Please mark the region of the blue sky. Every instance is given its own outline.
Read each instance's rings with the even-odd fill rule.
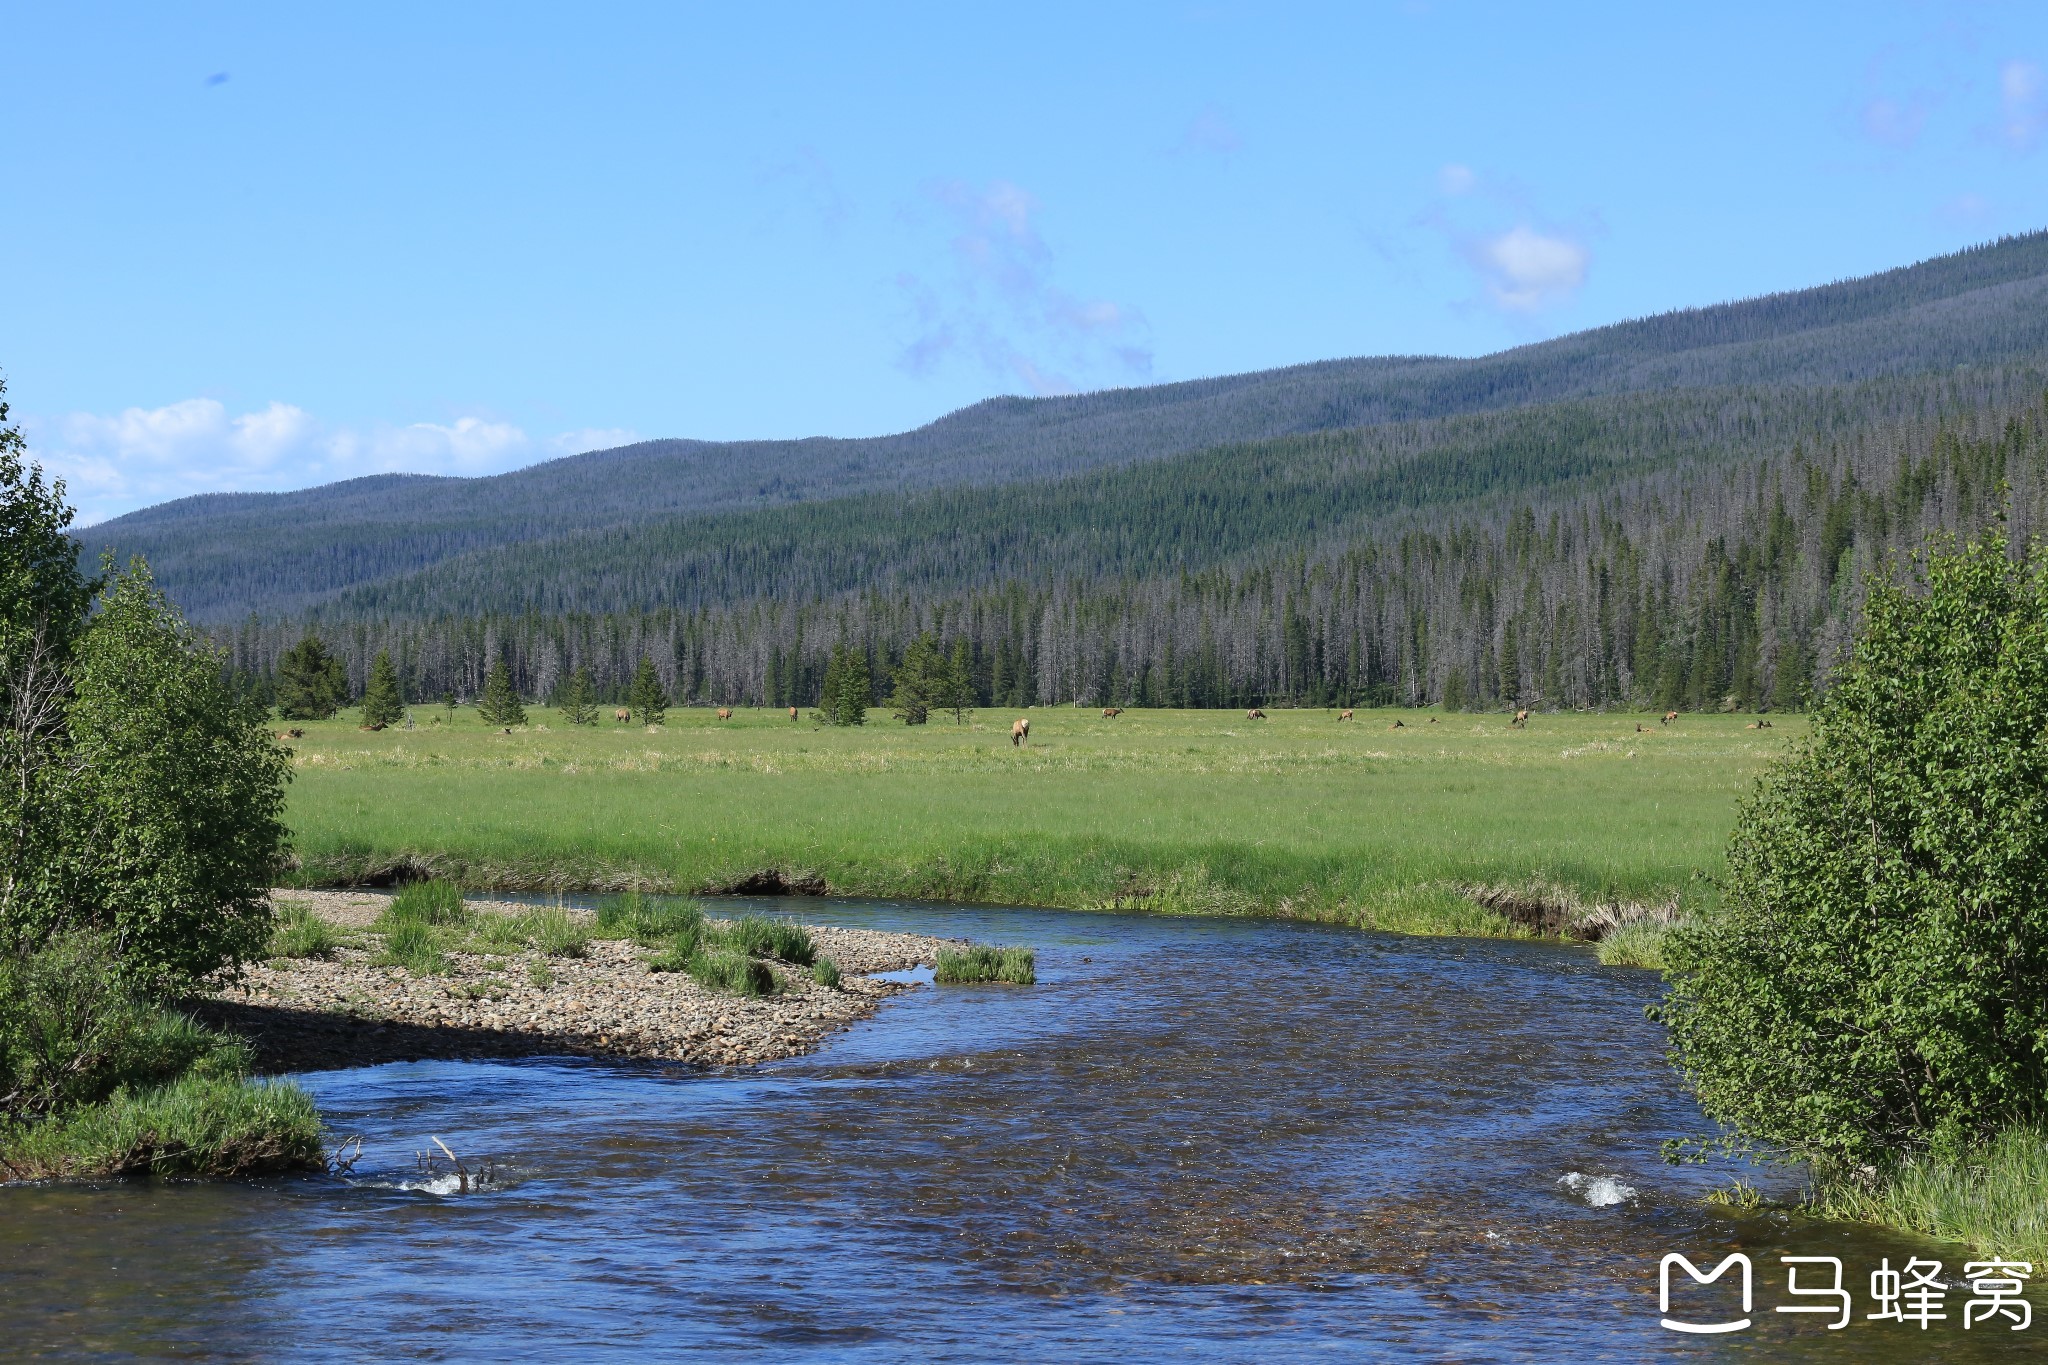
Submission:
[[[89,520],[196,491],[295,487],[386,469],[479,474],[643,436],[784,437],[901,431],[983,397],[1157,382],[1375,352],[1476,354],[1621,318],[1858,275],[2048,223],[2048,5],[1488,5],[1448,2],[1374,5],[940,6],[112,6],[7,3],[0,134],[0,367],[37,456],[63,475]]]

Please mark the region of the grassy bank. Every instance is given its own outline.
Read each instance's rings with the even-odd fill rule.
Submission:
[[[59,938],[38,951],[0,958],[0,1180],[95,1179],[142,1174],[212,1176],[324,1167],[322,1128],[309,1096],[293,1085],[251,1082],[249,1047],[140,992],[123,978],[108,941],[86,933]]]
[[[972,726],[901,727],[878,710],[862,729],[819,729],[778,712],[742,710],[728,723],[701,709],[671,709],[666,726],[565,727],[548,711],[509,736],[481,724],[471,712],[416,707],[419,729],[363,733],[348,718],[308,726],[295,747],[291,811],[304,885],[347,884],[420,865],[478,888],[600,890],[635,886],[692,893],[770,886],[777,878],[832,893],[1203,913],[1274,913],[1422,932],[1515,933],[1529,901],[1658,902],[1701,893],[1718,863],[1737,797],[1800,726],[1794,717],[1759,732],[1733,716],[1687,716],[1667,727],[1633,714],[1536,716],[1525,731],[1494,715],[1363,712],[1346,724],[1327,711],[1277,711],[1265,722],[1230,713],[1033,709],[1031,746],[1012,748],[1008,712],[984,712]],[[1487,909],[1464,893],[1480,886],[1506,893]]]
[[[1821,1182],[1811,1196],[1814,1211],[1828,1217],[1879,1224],[1968,1245],[1988,1255],[2040,1264],[2048,1261],[2048,1133],[2019,1127],[1963,1157],[1919,1159],[1872,1183],[1852,1179]]]

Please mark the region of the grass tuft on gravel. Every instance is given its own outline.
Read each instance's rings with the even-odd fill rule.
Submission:
[[[819,956],[812,965],[811,974],[814,981],[821,986],[831,989],[838,988],[842,979],[842,975],[837,965],[828,957]]]
[[[765,962],[727,947],[706,947],[692,953],[682,967],[699,985],[711,990],[742,997],[758,997],[776,994],[780,984],[774,970]]]
[[[962,950],[942,950],[937,957],[934,978],[936,982],[950,984],[995,983],[1022,985],[1035,985],[1035,951],[1029,948],[976,945]]]
[[[380,961],[388,965],[400,966],[418,976],[445,976],[452,968],[446,952],[446,934],[431,924],[409,921],[402,921],[384,928],[384,953]]]
[[[342,942],[340,933],[315,914],[308,902],[282,899],[276,907],[276,921],[268,948],[268,955],[275,958],[298,959],[331,959]]]

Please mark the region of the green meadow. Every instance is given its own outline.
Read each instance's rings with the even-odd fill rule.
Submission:
[[[1516,932],[1470,897],[1473,890],[1594,903],[1693,903],[1710,895],[1736,805],[1761,769],[1805,728],[1797,716],[1756,731],[1740,715],[1685,716],[1667,726],[1635,713],[1537,715],[1519,730],[1504,715],[1364,710],[1346,724],[1331,711],[1277,710],[1260,722],[1236,712],[1032,709],[1029,747],[1012,747],[1007,710],[906,728],[878,709],[865,727],[821,728],[780,711],[672,709],[665,725],[567,726],[548,710],[506,735],[464,710],[414,707],[417,728],[364,732],[349,717],[306,725],[294,748],[291,808],[302,885],[366,882],[431,871],[479,889],[719,891],[759,883],[760,873],[836,894],[1179,912],[1281,914],[1427,932]]]

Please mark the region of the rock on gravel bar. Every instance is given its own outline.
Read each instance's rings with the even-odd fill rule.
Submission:
[[[808,925],[820,954],[832,958],[844,974],[837,989],[817,985],[806,970],[776,964],[783,990],[769,998],[737,998],[706,990],[683,973],[652,973],[644,963],[649,951],[628,941],[591,940],[585,957],[544,957],[533,949],[505,954],[451,953],[448,976],[415,976],[402,967],[379,964],[380,937],[368,931],[390,897],[379,892],[285,892],[276,898],[300,901],[344,933],[344,944],[331,960],[279,960],[251,965],[199,1004],[205,1019],[250,1039],[262,1072],[328,1069],[398,1060],[576,1054],[662,1061],[709,1067],[741,1066],[813,1052],[828,1036],[874,1013],[884,999],[907,986],[872,979],[868,974],[933,964],[939,950],[954,943],[929,936]],[[531,906],[470,899],[469,906],[483,914],[524,914]],[[535,984],[534,967],[544,967],[548,985]]]

